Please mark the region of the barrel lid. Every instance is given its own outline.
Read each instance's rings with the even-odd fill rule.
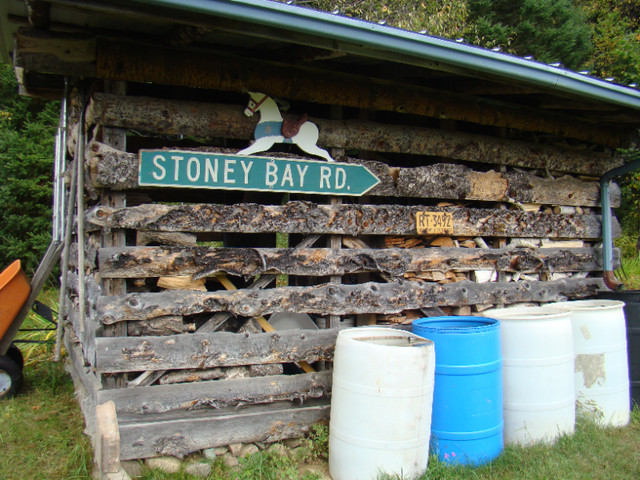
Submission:
[[[414,320],[411,325],[417,334],[421,330],[425,331],[455,333],[462,334],[467,333],[471,334],[495,328],[499,328],[499,320],[491,318],[470,316],[442,316],[438,317],[427,317]]]

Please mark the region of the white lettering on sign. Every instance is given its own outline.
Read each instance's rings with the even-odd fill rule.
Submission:
[[[200,163],[198,159],[194,157],[190,157],[188,161],[187,166],[187,176],[191,182],[195,182],[199,180],[200,174]]]
[[[277,178],[276,174],[278,169],[277,166],[274,162],[269,162],[266,166],[266,173],[265,184],[271,189],[277,182]]]
[[[161,173],[157,174],[154,170],[152,173],[153,177],[157,180],[159,181],[164,179],[166,175],[166,170],[163,165],[162,165],[158,162],[163,162],[163,163],[167,160],[161,155],[157,155],[153,158],[153,162],[154,166],[158,168],[158,169]]]
[[[300,164],[296,165],[300,179],[300,188],[304,188],[304,178],[309,167],[310,166],[306,165],[302,169]]]
[[[205,183],[209,183],[211,182],[218,183],[218,160],[216,157],[212,166],[211,159],[207,157],[205,160]]]
[[[226,162],[225,160],[224,173],[224,183],[227,184],[233,184],[235,183],[235,179],[229,177],[229,175],[232,175],[235,171],[234,167],[232,166],[236,164],[236,160],[227,160]]]
[[[284,187],[286,182],[291,187],[293,187],[293,179],[292,174],[291,165],[287,164],[285,167],[280,186]]]
[[[180,156],[172,155],[171,158],[175,162],[174,171],[174,180],[177,182],[179,179],[179,167],[180,161],[184,160],[184,156]]]
[[[249,174],[254,162],[252,161],[247,164],[246,165],[244,160],[241,160],[241,165],[244,172],[244,184],[247,185],[249,184]]]

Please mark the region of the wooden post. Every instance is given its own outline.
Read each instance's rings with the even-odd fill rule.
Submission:
[[[126,151],[126,134],[124,129],[105,127],[103,131],[103,142],[107,145],[122,151]],[[126,293],[126,284],[124,279],[105,279],[101,281],[104,295],[120,295]],[[102,247],[125,246],[126,244],[125,234],[121,229],[113,232],[103,233],[101,241]],[[119,208],[126,206],[126,199],[125,194],[117,192],[103,191],[101,197],[101,204]],[[108,375],[104,377],[104,386],[107,388],[126,388],[126,377],[123,375]],[[127,326],[126,321],[119,325],[104,326],[104,336],[117,337],[127,335]],[[105,91],[121,95],[125,95],[126,91],[126,83],[105,81]]]
[[[330,235],[330,248],[336,250],[342,248],[342,236],[338,235]],[[333,315],[328,316],[327,328],[338,328],[340,325],[341,316]],[[331,115],[334,119],[342,117],[342,106],[332,106],[331,111]],[[334,159],[339,156],[344,155],[344,149],[340,148],[332,148],[330,153]],[[331,284],[332,283],[342,284],[342,276],[334,275],[330,277]],[[331,197],[330,202],[333,205],[342,205],[342,198],[338,197]]]

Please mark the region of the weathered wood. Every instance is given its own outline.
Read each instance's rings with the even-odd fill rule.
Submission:
[[[541,250],[520,248],[488,249],[470,248],[435,248],[405,249],[399,248],[377,249],[362,248],[336,251],[328,248],[301,249],[235,248],[198,247],[192,248],[168,247],[125,247],[101,249],[99,253],[100,275],[104,278],[136,278],[189,275],[200,278],[220,272],[245,277],[268,273],[280,273],[291,275],[325,276],[367,272],[378,272],[398,276],[407,272],[442,271],[454,270],[463,271],[495,269],[501,271],[532,273],[547,269],[558,272],[585,271],[602,271],[600,249],[590,248],[566,249],[545,249]]]
[[[592,295],[603,287],[602,279],[596,278],[570,279],[549,282],[534,282],[526,281],[477,284],[468,280],[444,285],[411,281],[402,283],[343,285],[328,284],[311,287],[283,287],[266,290],[247,290],[204,292],[177,292],[132,294],[116,297],[101,297],[98,301],[98,320],[105,324],[111,324],[127,320],[143,320],[164,315],[188,315],[219,311],[229,311],[242,316],[257,316],[286,311],[325,315],[330,314],[339,315],[369,313],[396,313],[406,310],[435,306],[455,306],[481,304],[560,301],[569,297],[583,297]]]
[[[340,161],[363,164],[380,179],[381,183],[366,193],[370,196],[393,196],[446,199],[462,199],[500,202],[533,203],[553,205],[599,206],[599,182],[585,181],[566,175],[558,178],[543,178],[530,173],[515,171],[505,173],[476,171],[463,165],[438,163],[415,168],[391,168],[380,162],[341,157]],[[94,141],[90,146],[91,153],[90,168],[92,180],[96,188],[127,189],[138,189],[138,155],[116,150]],[[576,156],[574,163],[564,163],[564,169],[579,172],[587,170],[595,174],[613,164],[604,160],[592,164]],[[514,157],[537,168],[551,169],[549,161],[536,161],[538,157],[516,153]],[[621,197],[620,190],[616,184],[612,184],[610,192],[612,206],[619,206]],[[473,160],[478,158],[461,154],[462,150],[451,148],[455,158]],[[226,153],[229,149],[207,148],[210,153]],[[485,161],[499,163],[499,159],[486,155]],[[447,152],[438,152],[444,157]],[[449,143],[443,142],[448,147],[452,147]]]
[[[249,334],[238,334],[226,332],[184,334],[167,337],[148,336],[142,337],[104,337],[96,339],[96,368],[102,373],[195,368],[204,369],[225,366],[231,366],[276,363],[290,363],[304,361],[313,362],[332,358],[338,329],[326,330],[289,330],[280,332]]]
[[[145,321],[131,322],[127,324],[127,332],[128,336],[144,336],[148,335],[163,336],[196,331],[195,324],[191,323],[185,323],[182,316],[164,316]]]
[[[392,125],[360,120],[333,120],[311,117],[311,121],[320,128],[319,144],[324,146],[371,151],[414,154],[493,164],[498,164],[576,173],[597,176],[621,164],[620,160],[609,155],[587,151],[582,151],[473,134],[405,125]],[[124,97],[95,92],[87,112],[89,123],[114,126],[155,133],[181,135],[191,135],[208,138],[252,139],[257,118],[243,115],[241,106],[169,100],[145,97]],[[102,161],[111,163],[113,152],[96,150],[96,155],[103,155]],[[93,163],[96,169],[108,169],[96,159]],[[113,170],[110,183],[115,183],[117,172]],[[119,163],[130,158],[123,154]]]
[[[104,127],[102,133],[104,144],[115,149],[126,151],[126,130],[115,127]],[[116,208],[120,208],[126,206],[126,194],[122,192],[116,192],[108,190],[101,190],[100,199],[100,204]],[[109,231],[102,230],[102,247],[116,246],[118,247],[126,245],[126,236],[124,230]],[[126,292],[126,282],[118,279],[102,279],[103,289],[106,295],[118,295]],[[126,336],[128,332],[126,322],[119,325],[105,326],[103,336]],[[106,388],[125,388],[127,380],[124,376],[107,376],[103,379]],[[126,91],[126,84],[123,82],[104,80],[104,89],[109,92],[124,95]],[[81,115],[82,120],[86,118],[86,108]],[[83,166],[86,172],[86,165]]]
[[[216,409],[232,406],[252,404],[271,403],[284,400],[305,402],[313,398],[326,398],[331,390],[332,371],[326,371],[307,374],[271,376],[226,380],[216,380],[186,384],[177,384],[143,387],[128,389],[102,390],[98,392],[98,403],[103,403],[110,400],[115,401],[117,413],[162,413],[174,410]]]
[[[52,33],[41,30],[22,28],[16,36],[16,46],[14,50],[16,55],[14,59],[15,65],[30,70],[39,72],[81,77],[96,77],[96,51],[97,41],[95,37],[80,34]]]
[[[302,436],[316,423],[328,420],[330,407],[326,400],[310,402],[300,407],[285,401],[281,404],[252,406],[239,409],[234,407],[218,410],[200,410],[165,414],[131,415],[124,414],[119,416],[119,425],[121,440],[121,459],[125,460],[167,455],[179,457],[205,449],[237,443],[264,442],[269,443]]]
[[[552,114],[522,105],[498,104],[472,96],[456,94],[414,85],[393,83],[352,74],[337,73],[324,70],[297,67],[287,64],[208,53],[205,57],[199,52],[188,52],[157,47],[142,46],[121,42],[99,41],[97,59],[97,77],[110,79],[186,86],[228,91],[266,91],[273,95],[291,99],[327,104],[420,115],[560,135],[617,147],[626,132],[588,123],[578,118]]]
[[[600,217],[595,215],[553,214],[495,209],[448,207],[384,205],[320,205],[309,202],[295,201],[282,205],[238,204],[232,205],[198,204],[172,205],[147,204],[121,209],[99,206],[87,214],[87,221],[105,229],[137,229],[163,231],[263,233],[273,232],[310,234],[373,235],[413,235],[417,233],[415,218],[418,212],[450,212],[453,217],[453,236],[535,237],[597,239],[601,237]],[[616,223],[615,231],[620,230]]]

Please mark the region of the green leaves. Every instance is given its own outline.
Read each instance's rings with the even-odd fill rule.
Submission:
[[[20,259],[26,272],[30,276],[37,266],[50,241],[54,143],[59,106],[58,102],[50,102],[18,96],[17,84],[11,67],[3,64],[0,69],[0,236],[2,243],[0,250],[0,268],[4,268],[15,259]]]
[[[591,27],[587,22],[583,11],[570,0],[468,0],[469,13],[467,34],[471,42],[488,48],[499,47],[504,51],[521,56],[532,55],[537,60],[547,63],[559,62],[569,69],[578,69],[587,61],[592,50],[591,37]]]

